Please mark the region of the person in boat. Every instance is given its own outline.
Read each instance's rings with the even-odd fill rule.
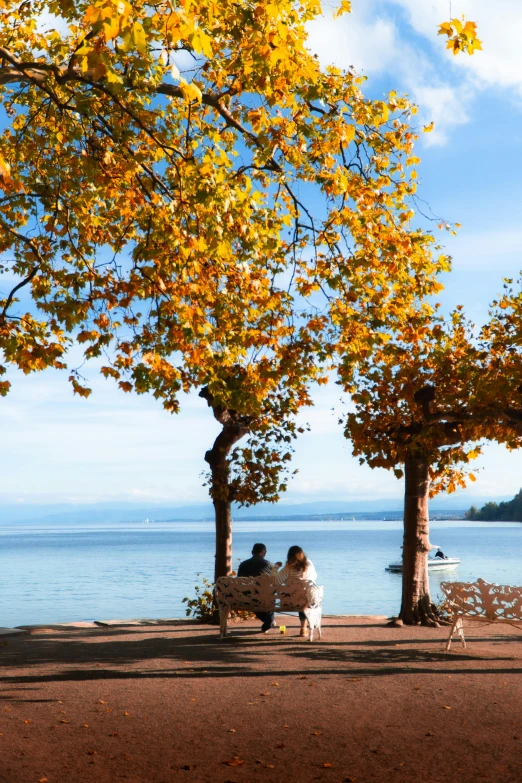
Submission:
[[[266,546],[261,543],[255,543],[252,549],[252,557],[240,563],[237,573],[239,577],[247,576],[254,577],[264,574],[270,574],[273,568],[273,564],[265,559],[267,551]],[[261,633],[266,633],[277,626],[275,622],[275,614],[272,612],[256,612],[256,616],[262,623]]]
[[[438,548],[436,554],[435,552],[435,556],[436,558],[445,559],[449,559],[445,555],[440,548]]]
[[[317,582],[317,573],[315,567],[302,548],[298,546],[291,546],[288,551],[286,563],[276,562],[272,570],[272,579],[275,584],[287,584],[296,579]],[[307,631],[306,626],[307,622],[305,612],[299,612],[299,617],[301,624],[300,637],[307,637]]]

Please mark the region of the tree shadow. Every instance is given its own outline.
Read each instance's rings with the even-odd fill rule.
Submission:
[[[475,651],[461,650],[448,653],[441,649],[445,639],[417,638],[399,639],[394,635],[388,640],[354,640],[311,643],[297,638],[261,636],[256,629],[246,628],[220,641],[216,627],[199,626],[194,636],[189,631],[182,636],[172,628],[138,627],[91,629],[19,638],[1,651],[3,671],[0,675],[0,683],[7,688],[19,685],[36,686],[51,682],[121,679],[146,679],[169,678],[181,680],[248,677],[259,678],[267,676],[322,678],[332,676],[371,678],[403,674],[470,674],[474,673],[521,674],[522,667],[487,667],[488,662],[516,662],[519,658],[493,656]],[[494,640],[517,641],[512,636],[506,636]],[[483,638],[472,637],[474,641],[492,641],[491,637]],[[158,661],[164,661],[165,665],[158,669]],[[46,671],[38,671],[39,666],[46,666]],[[270,655],[276,656],[271,665]]]

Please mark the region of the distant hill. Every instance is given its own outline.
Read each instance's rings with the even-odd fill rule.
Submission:
[[[154,522],[173,521],[211,521],[214,514],[212,504],[208,502],[189,505],[119,502],[35,504],[29,503],[3,503],[0,497],[0,525],[25,524],[57,525],[138,523],[147,518]],[[261,504],[248,508],[234,507],[234,520],[241,521],[286,520],[355,519],[402,519],[403,498],[383,498],[373,500],[313,501],[298,503]],[[466,501],[465,497],[440,495],[431,503],[430,512],[431,518],[461,518],[471,500],[477,504],[486,498],[471,498]]]
[[[488,502],[479,509],[474,505],[464,514],[466,519],[477,521],[511,521],[522,522],[522,488],[511,501],[497,503],[495,502]]]

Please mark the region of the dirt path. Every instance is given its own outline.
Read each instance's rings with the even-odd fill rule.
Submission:
[[[258,623],[232,626],[232,636],[221,644],[214,628],[182,623],[167,626],[39,632],[0,640],[0,781],[7,783],[69,783],[126,781],[130,783],[277,783],[284,781],[455,783],[519,783],[522,779],[522,633],[468,626],[468,649],[443,652],[446,629],[390,629],[373,619],[327,618],[323,642],[311,644],[298,638],[297,619],[289,620],[288,636],[257,634]]]

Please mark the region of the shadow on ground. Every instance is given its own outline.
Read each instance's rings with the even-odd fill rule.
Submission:
[[[341,675],[370,678],[401,674],[455,674],[486,673],[522,674],[522,661],[514,648],[515,656],[491,654],[490,644],[520,644],[521,638],[513,636],[472,637],[472,649],[444,652],[441,638],[417,636],[410,628],[407,639],[390,632],[390,639],[346,639],[329,641],[327,636],[320,642],[311,644],[295,637],[260,636],[256,628],[236,628],[226,640],[220,641],[215,627],[198,626],[181,628],[159,627],[127,627],[54,631],[13,638],[0,652],[3,670],[0,680],[5,693],[1,698],[9,699],[8,688],[19,684],[35,685],[52,682],[99,680],[173,678],[180,680],[207,678],[264,677],[267,673],[267,656],[275,656],[269,670],[271,676],[284,677],[306,676],[322,678]],[[327,634],[332,629],[360,629],[360,625],[332,625],[325,629]],[[476,643],[488,643],[487,653],[476,648]],[[367,625],[365,629],[383,626]]]

